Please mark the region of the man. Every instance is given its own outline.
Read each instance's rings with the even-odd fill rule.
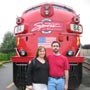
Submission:
[[[69,67],[70,69],[69,64],[67,58],[59,53],[60,45],[61,44],[57,41],[53,41],[51,45],[53,51],[53,55],[49,55],[48,57],[49,71],[48,87],[48,90],[68,90],[68,86],[69,72]]]

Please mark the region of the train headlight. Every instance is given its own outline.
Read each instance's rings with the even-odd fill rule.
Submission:
[[[17,26],[16,26],[14,31],[15,33],[16,34],[24,32],[24,25],[19,25]]]
[[[22,50],[19,52],[20,56],[27,56],[27,52],[24,50]]]
[[[51,4],[44,4],[43,6],[42,4],[41,10],[42,11],[40,11],[42,16],[44,17],[48,16],[46,17],[50,17],[54,14],[54,10]]]
[[[73,56],[74,55],[74,51],[70,50],[65,54],[68,56]]]

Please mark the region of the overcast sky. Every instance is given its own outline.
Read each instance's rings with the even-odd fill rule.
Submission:
[[[0,0],[0,43],[2,42],[4,34],[8,31],[14,32],[13,31],[14,27],[16,23],[16,18],[17,16],[21,16],[22,12],[28,8],[45,2],[50,2],[61,3],[69,6],[73,8],[77,13],[77,14],[81,14],[80,15],[81,24],[83,25],[83,34],[81,36],[81,42],[83,45],[86,44],[90,44],[90,39],[89,41],[90,37],[90,0]]]

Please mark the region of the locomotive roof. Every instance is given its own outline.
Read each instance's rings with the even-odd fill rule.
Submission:
[[[75,13],[75,11],[73,10],[74,9],[69,6],[63,4],[59,4],[53,3],[55,4],[51,3],[43,3],[46,4],[50,4],[54,7],[52,8],[59,8],[69,12]],[[39,4],[41,5],[34,6],[30,8],[29,8],[23,12],[23,14],[33,10],[35,10],[41,7],[43,4]]]

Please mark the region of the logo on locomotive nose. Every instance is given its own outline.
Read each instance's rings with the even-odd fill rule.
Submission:
[[[63,23],[57,22],[48,22],[44,21],[46,22],[40,22],[34,23],[31,31],[33,32],[36,31],[54,31],[52,30],[61,31],[63,30]]]

